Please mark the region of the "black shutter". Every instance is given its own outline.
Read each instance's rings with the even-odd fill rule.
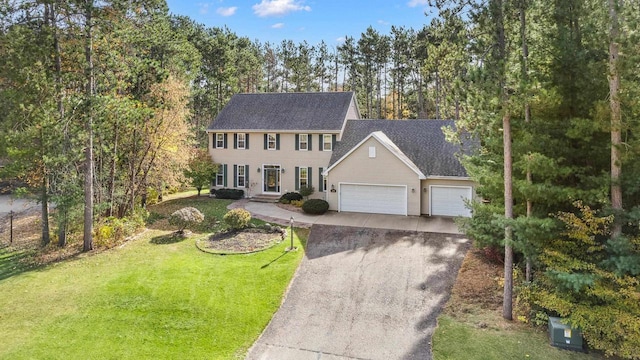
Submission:
[[[295,167],[295,189],[296,191],[300,189],[299,182],[299,167]]]
[[[228,146],[227,137],[228,139],[227,135],[229,134],[225,133],[223,137],[224,139],[223,144],[224,142],[224,146],[222,146],[226,149]]]
[[[296,151],[299,150],[299,134],[295,134],[295,149]]]
[[[331,150],[333,151],[334,150],[337,136],[334,133],[332,136],[332,146]]]
[[[324,170],[321,166],[319,169],[319,174],[318,181],[319,179],[318,186],[318,191],[320,192],[324,192],[323,170]]]
[[[319,151],[323,151],[323,134],[319,134],[319,147],[318,145]]]
[[[312,134],[307,134],[308,144],[308,150],[311,151],[312,149]]]
[[[308,187],[312,187],[312,167],[308,167],[307,170],[307,185]]]
[[[248,188],[249,186],[249,165],[245,165],[245,187]]]
[[[245,134],[245,149],[249,149],[249,134],[247,134],[249,133]]]
[[[276,134],[276,150],[280,150],[280,134]]]
[[[234,138],[233,142],[234,140],[233,148],[236,149],[237,149],[238,134],[236,133],[234,133]]]
[[[264,134],[264,149],[267,150],[268,148],[268,134]]]
[[[234,180],[233,183],[233,187],[237,187],[238,186],[237,171],[237,166],[238,165],[234,164],[233,169],[233,176]]]

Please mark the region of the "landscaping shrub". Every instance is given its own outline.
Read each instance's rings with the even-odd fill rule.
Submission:
[[[186,207],[181,209],[180,209],[171,214],[168,221],[170,225],[179,227],[178,233],[183,233],[187,227],[191,227],[200,223],[204,220],[204,215],[197,209],[193,207]]]
[[[290,192],[286,193],[281,196],[279,201],[282,203],[287,204],[291,203],[293,201],[302,200],[303,196],[299,193],[295,192]]]
[[[301,200],[293,200],[295,201],[291,201],[291,205],[293,205],[297,207],[302,207],[302,205],[303,205],[305,201]]]
[[[234,189],[222,188],[224,189],[219,189],[215,191],[215,197],[219,199],[229,199],[236,200],[240,199],[244,197],[244,190],[240,189]]]
[[[324,200],[320,199],[310,199],[305,202],[302,206],[302,210],[306,213],[313,214],[323,214],[328,210],[329,206],[328,202]]]
[[[315,192],[315,188],[311,186],[302,186],[299,191],[300,195],[301,195],[305,198],[307,198]]]
[[[109,247],[117,244],[123,241],[125,238],[134,234],[145,226],[145,221],[148,215],[147,211],[139,208],[133,213],[135,214],[123,218],[109,217],[100,221],[95,228],[94,242],[97,247]]]
[[[251,215],[249,211],[244,209],[238,208],[229,211],[228,213],[224,215],[223,219],[226,224],[232,229],[238,230],[247,227],[251,219]]]

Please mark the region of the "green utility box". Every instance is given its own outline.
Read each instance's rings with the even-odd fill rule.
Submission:
[[[583,338],[579,329],[572,328],[567,324],[563,323],[563,319],[556,317],[549,317],[548,327],[549,329],[550,342],[552,346],[570,350],[580,351],[584,351]]]

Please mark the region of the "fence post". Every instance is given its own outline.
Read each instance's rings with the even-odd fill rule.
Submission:
[[[10,244],[12,244],[13,240],[13,217],[14,213],[12,209],[10,212]]]

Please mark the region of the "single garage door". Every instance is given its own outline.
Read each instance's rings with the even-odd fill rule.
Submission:
[[[471,217],[471,210],[465,207],[465,200],[471,199],[472,195],[471,187],[436,186],[430,186],[431,215],[446,216],[456,216]]]
[[[339,191],[340,211],[352,212],[407,215],[407,186],[383,185],[355,184],[340,184]]]

